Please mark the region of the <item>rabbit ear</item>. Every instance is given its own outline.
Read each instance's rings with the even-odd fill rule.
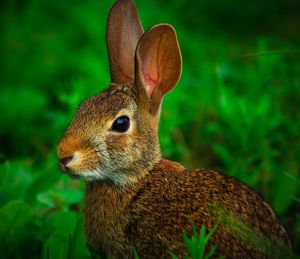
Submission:
[[[150,100],[150,104],[151,112],[155,113],[158,109],[162,98],[165,94],[175,87],[180,77],[182,64],[181,54],[177,39],[176,33],[172,26],[165,24],[155,26],[143,35],[138,45],[136,52],[136,61],[135,83],[138,88],[143,88],[147,95],[147,99]]]
[[[133,0],[117,0],[110,11],[107,23],[107,29],[106,40],[108,52],[111,78],[111,82],[119,84],[132,84],[134,80],[134,56],[136,47],[143,33],[143,29],[137,13],[137,11]]]

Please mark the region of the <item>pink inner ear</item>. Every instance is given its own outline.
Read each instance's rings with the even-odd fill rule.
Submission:
[[[148,97],[155,98],[158,103],[161,99],[161,97],[172,89],[176,84],[180,76],[181,70],[181,56],[174,29],[168,25],[159,25],[152,28],[151,30],[144,34],[139,43],[136,52],[137,69],[136,76],[146,91]]]
[[[160,36],[160,37],[155,40],[155,42],[153,42],[148,54],[144,56],[142,67],[143,65],[143,68],[144,82],[146,90],[150,97],[156,87],[159,87],[159,83],[162,75],[160,70],[162,62],[164,57],[160,53],[161,42],[163,37],[163,35]]]
[[[144,82],[146,90],[149,96],[150,96],[157,85],[159,81],[159,71],[156,65],[154,64],[153,65],[150,63],[154,63],[152,59],[147,62],[146,61],[143,67],[144,80]],[[147,59],[151,59],[150,57]]]

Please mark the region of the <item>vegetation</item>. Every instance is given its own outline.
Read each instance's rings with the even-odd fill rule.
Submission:
[[[215,231],[216,227],[212,228],[206,235],[205,230],[205,226],[203,225],[201,226],[199,234],[194,224],[192,224],[192,235],[189,239],[187,232],[186,234],[186,231],[183,232],[183,241],[186,247],[188,252],[188,256],[183,257],[186,259],[189,258],[208,259],[212,257],[215,253],[217,247],[216,245],[214,246],[206,253],[208,243],[211,237]],[[172,253],[171,254],[173,259],[177,259],[178,257]]]
[[[186,166],[211,168],[234,176],[256,189],[273,208],[290,235],[296,255],[300,255],[300,163],[300,63],[299,8],[299,0],[251,1],[225,1],[204,0],[200,1],[168,0],[144,1],[136,0],[145,29],[159,22],[169,22],[176,28],[183,55],[183,74],[178,87],[164,98],[160,127],[160,137],[162,150],[165,157],[181,162]],[[9,0],[0,2],[1,38],[0,46],[1,54],[1,86],[0,105],[1,112],[0,138],[0,258],[87,258],[91,256],[86,246],[82,228],[82,208],[84,183],[70,179],[59,172],[55,152],[56,145],[80,102],[106,88],[109,82],[109,71],[105,46],[105,30],[106,18],[113,0],[68,0],[64,1],[52,0]]]

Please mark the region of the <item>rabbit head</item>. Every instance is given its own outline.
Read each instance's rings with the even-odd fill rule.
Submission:
[[[160,159],[160,151],[157,131],[162,97],[176,85],[180,77],[181,71],[181,54],[174,29],[170,25],[164,24],[155,26],[144,34],[133,0],[120,0],[115,3],[110,12],[107,25],[107,45],[110,68],[111,81],[108,90],[81,103],[74,117],[57,147],[57,153],[62,170],[69,173],[73,176],[89,180],[97,180],[106,181],[119,186],[131,185],[150,170]]]

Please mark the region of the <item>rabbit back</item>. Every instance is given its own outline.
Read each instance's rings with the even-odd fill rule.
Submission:
[[[204,224],[208,230],[218,226],[209,243],[208,249],[217,244],[217,254],[229,258],[243,257],[248,258],[265,258],[282,255],[290,245],[289,239],[284,229],[281,225],[275,214],[256,192],[236,179],[213,171],[204,169],[186,170],[178,164],[167,160],[162,160],[147,176],[142,179],[134,189],[127,190],[126,194],[122,193],[116,194],[115,198],[122,204],[121,208],[109,198],[110,204],[115,204],[117,208],[113,209],[114,215],[109,218],[115,219],[113,226],[114,230],[110,229],[106,233],[117,233],[110,244],[113,252],[120,251],[120,255],[131,255],[131,251],[134,247],[142,258],[170,257],[170,252],[183,257],[187,252],[182,240],[182,231],[186,230],[191,235],[191,223],[193,222],[198,230]],[[96,246],[106,241],[95,240]],[[105,210],[107,215],[109,209],[106,205]],[[101,223],[97,221],[98,230]],[[108,226],[107,220],[104,226]],[[104,237],[105,233],[99,234]],[[104,246],[104,250],[109,248]]]
[[[129,233],[133,243],[140,247],[141,254],[147,251],[166,253],[171,251],[179,255],[186,253],[182,240],[182,234],[183,228],[191,234],[191,221],[195,224],[198,230],[204,224],[208,230],[218,226],[210,242],[210,246],[217,245],[217,254],[228,257],[252,257],[256,258],[265,257],[266,254],[270,256],[278,256],[286,251],[290,244],[287,234],[272,210],[255,191],[236,179],[214,171],[202,169],[186,170],[174,166],[172,161],[163,160],[149,175],[143,188],[141,188],[132,205],[131,213],[134,219],[131,225]],[[153,250],[154,239],[158,242]]]

